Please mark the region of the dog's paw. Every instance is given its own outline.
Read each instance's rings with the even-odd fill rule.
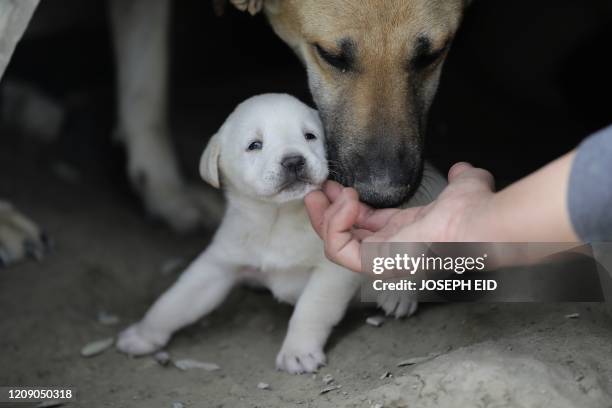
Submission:
[[[162,142],[168,138],[162,135],[129,133],[118,131],[116,136],[126,141],[131,140],[148,140],[148,143],[140,143],[128,149],[128,165],[127,170],[129,178],[134,188],[139,194],[147,211],[150,215],[163,221],[178,232],[188,232],[202,226],[212,227],[218,225],[222,217],[224,210],[223,198],[219,191],[203,186],[192,186],[184,183],[177,169],[176,162],[171,150]]]
[[[35,259],[40,260],[49,249],[49,241],[36,224],[13,208],[10,204],[0,201],[0,267],[14,263],[28,257]]]
[[[146,208],[151,215],[161,219],[171,226],[174,230],[181,233],[188,232],[202,226],[209,227],[217,226],[223,215],[224,207],[222,196],[215,191],[193,186],[181,186],[157,184],[151,184],[142,195]]]
[[[316,372],[319,367],[325,365],[326,357],[322,349],[318,347],[306,344],[306,342],[288,342],[286,340],[276,358],[276,365],[277,369],[285,371],[292,374],[298,374]]]
[[[377,301],[377,305],[382,308],[387,316],[393,316],[396,318],[400,318],[410,316],[416,312],[418,305],[418,301],[417,296],[406,291],[383,291],[378,294]]]
[[[263,5],[263,0],[230,0],[233,5],[240,11],[248,11],[251,15],[255,15],[262,9]]]
[[[149,330],[140,323],[137,323],[127,328],[119,334],[116,344],[118,350],[129,355],[136,356],[149,354],[156,351],[165,346],[170,336],[163,335]]]

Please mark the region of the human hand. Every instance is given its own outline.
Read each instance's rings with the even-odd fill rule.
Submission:
[[[488,204],[494,195],[494,178],[488,171],[476,168],[467,163],[457,163],[449,171],[448,178],[449,184],[436,200],[425,206],[402,209],[374,209],[360,202],[356,189],[346,188],[333,181],[327,181],[322,190],[313,192],[306,196],[305,203],[313,227],[325,244],[325,252],[327,257],[334,262],[357,272],[362,272],[361,259],[362,244],[368,242],[425,242],[484,241],[488,239],[487,228],[480,228],[495,220],[486,218]]]

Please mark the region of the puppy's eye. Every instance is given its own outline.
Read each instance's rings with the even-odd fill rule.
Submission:
[[[305,133],[305,139],[310,141],[311,140],[316,140],[317,138],[315,134],[307,132],[309,133]]]
[[[253,141],[248,147],[247,149],[248,151],[261,150],[263,147],[263,142],[259,141]]]

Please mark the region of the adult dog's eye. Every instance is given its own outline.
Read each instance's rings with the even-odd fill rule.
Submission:
[[[431,40],[427,37],[423,36],[418,38],[414,56],[411,60],[410,63],[411,68],[418,70],[423,70],[434,65],[439,62],[446,51],[448,47],[448,40],[443,47],[437,50],[432,50]]]
[[[307,132],[309,133],[305,133],[305,136],[304,134],[306,140],[315,140],[317,139],[316,135],[313,134],[313,133]]]
[[[439,61],[445,50],[446,49],[442,49],[435,52],[419,55],[412,60],[411,63],[412,67],[417,70],[422,70],[428,67],[432,66]]]
[[[319,44],[315,44],[314,46],[319,56],[328,64],[334,67],[344,73],[352,69],[353,58],[351,53],[347,53],[347,50],[343,49],[340,53],[333,53],[322,48]]]
[[[248,147],[248,149],[249,151],[260,150],[263,148],[263,142],[259,141],[253,141]]]

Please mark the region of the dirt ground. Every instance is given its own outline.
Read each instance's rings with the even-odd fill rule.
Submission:
[[[365,324],[365,318],[376,312],[372,310],[352,310],[334,333],[327,349],[329,364],[316,375],[293,376],[274,370],[274,359],[282,341],[292,308],[275,302],[269,294],[248,289],[237,289],[217,312],[178,334],[167,348],[173,359],[190,358],[219,364],[220,370],[209,372],[201,370],[181,371],[172,366],[162,367],[150,357],[131,359],[111,349],[96,357],[82,358],[79,350],[89,342],[113,336],[123,327],[141,316],[154,299],[174,280],[181,269],[172,266],[190,259],[206,246],[210,233],[180,237],[145,217],[132,196],[109,185],[67,176],[57,165],[18,142],[17,147],[0,147],[0,193],[44,226],[55,242],[55,249],[41,262],[29,261],[0,271],[0,385],[72,386],[78,390],[78,401],[66,405],[72,407],[171,407],[173,402],[181,402],[187,407],[460,407],[597,407],[612,406],[612,324],[601,304],[447,304],[423,305],[414,317],[401,321],[388,321],[379,329]],[[116,326],[101,325],[96,318],[101,311],[121,317]],[[397,367],[399,361],[433,354],[440,356],[416,365]],[[327,373],[340,388],[321,394]],[[260,382],[269,383],[270,390],[257,389]],[[578,319],[565,317],[579,312]]]

